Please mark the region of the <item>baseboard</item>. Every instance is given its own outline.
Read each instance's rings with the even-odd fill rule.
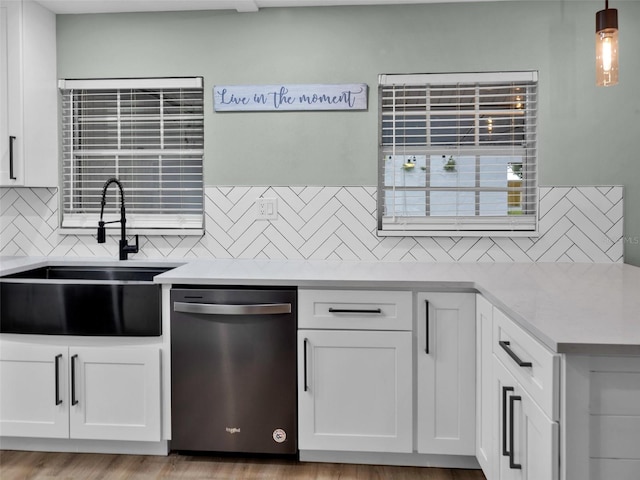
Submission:
[[[413,453],[393,453],[326,451],[313,451],[307,450],[299,452],[300,461],[308,462],[350,463],[357,464],[407,466],[430,467],[466,469],[480,469],[480,465],[474,456],[447,455],[436,455]]]
[[[169,452],[168,441],[152,442],[124,441],[84,440],[76,439],[50,439],[19,437],[0,437],[0,449],[5,450],[37,451],[50,452],[93,453],[118,454],[151,455],[167,456]]]

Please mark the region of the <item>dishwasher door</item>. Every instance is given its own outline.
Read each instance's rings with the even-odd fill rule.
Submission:
[[[171,448],[175,450],[281,454],[297,454],[296,334],[297,326],[297,293],[296,289],[216,288],[203,289],[177,288],[171,290],[172,432]]]

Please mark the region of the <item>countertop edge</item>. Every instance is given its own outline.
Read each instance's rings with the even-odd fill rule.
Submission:
[[[569,343],[557,343],[557,347],[554,351],[561,354],[574,355],[591,355],[614,356],[640,356],[640,345],[603,344],[589,343],[591,344]]]

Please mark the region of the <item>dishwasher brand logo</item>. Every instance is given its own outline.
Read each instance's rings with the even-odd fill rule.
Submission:
[[[226,432],[230,433],[231,434],[240,433],[241,431],[241,429],[237,427],[226,427]]]

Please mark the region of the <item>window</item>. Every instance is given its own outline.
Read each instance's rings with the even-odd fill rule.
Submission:
[[[117,177],[124,187],[128,227],[143,233],[180,233],[201,232],[203,227],[203,78],[191,78],[62,80],[59,85],[62,96],[62,144],[63,164],[62,187],[62,228],[96,228],[100,213],[102,189],[108,178]],[[115,188],[109,188],[104,220],[119,218],[120,204],[119,191]]]
[[[521,233],[530,235],[537,230],[537,183],[536,148],[537,72],[504,72],[500,73],[399,75],[380,75],[379,80],[379,135],[378,230],[380,235],[493,235]]]

